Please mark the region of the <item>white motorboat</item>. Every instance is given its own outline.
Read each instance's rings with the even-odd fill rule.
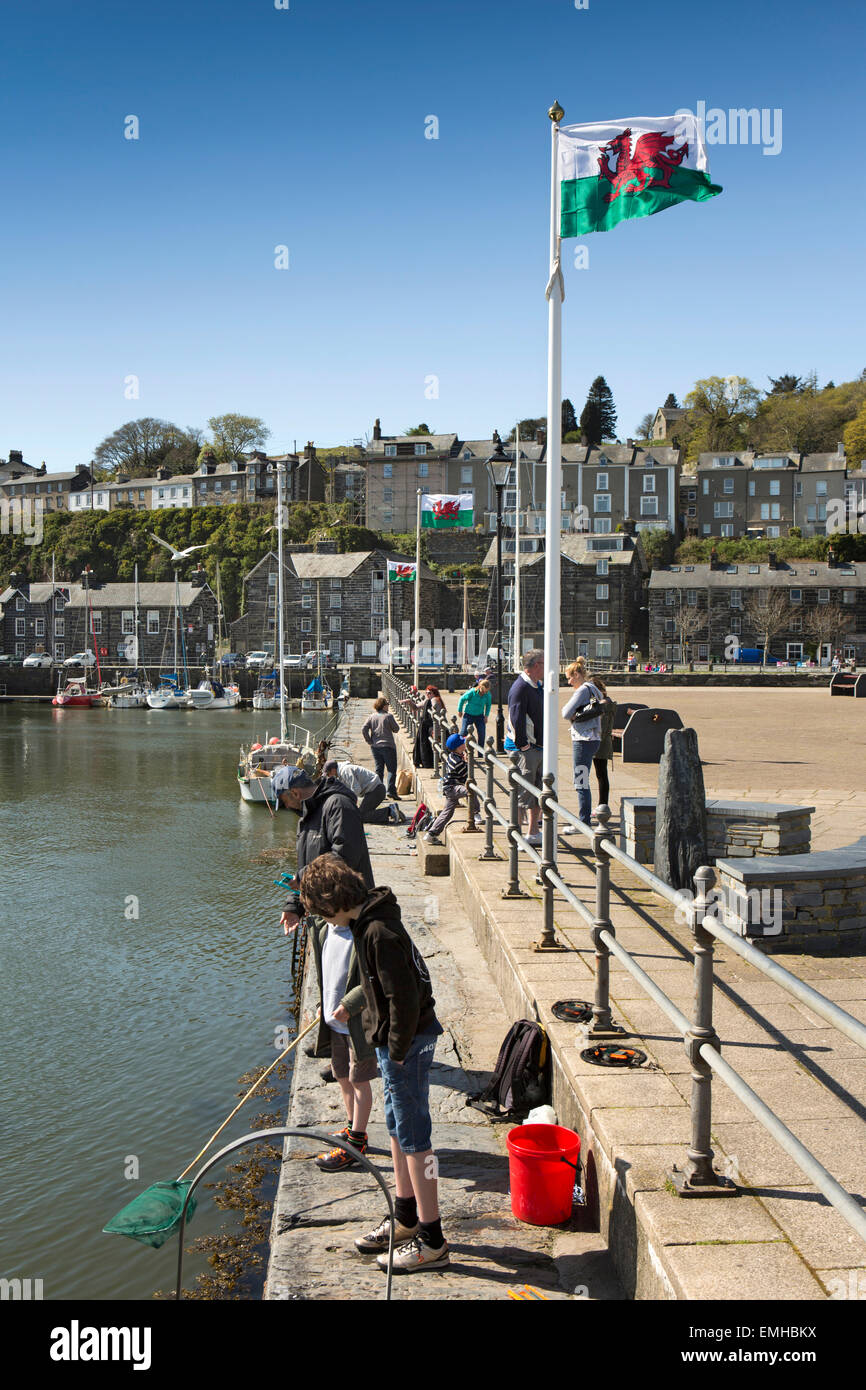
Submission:
[[[159,686],[154,690],[149,691],[146,696],[146,702],[148,707],[155,710],[170,710],[187,708],[187,692],[181,689],[176,674],[168,674],[161,677]]]
[[[239,706],[241,697],[239,687],[231,685],[224,686],[214,678],[207,677],[201,681],[197,687],[189,689],[186,693],[186,707],[197,709],[234,709]]]
[[[107,706],[117,709],[143,708],[147,706],[147,698],[148,690],[144,685],[137,683],[129,683],[109,689],[103,689],[101,693]]]
[[[279,701],[277,693],[277,674],[275,670],[268,676],[261,676],[257,688],[252,697],[252,705],[255,710],[266,711],[275,709],[278,705]]]

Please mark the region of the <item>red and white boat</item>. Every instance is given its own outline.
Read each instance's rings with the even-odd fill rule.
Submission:
[[[87,686],[86,676],[82,677],[68,678],[65,686],[56,693],[52,700],[52,706],[63,707],[73,706],[78,707],[91,707],[102,703],[102,698],[98,693]]]

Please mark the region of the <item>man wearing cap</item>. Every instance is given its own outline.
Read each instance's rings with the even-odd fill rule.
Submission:
[[[324,777],[316,784],[302,768],[282,766],[276,769],[272,778],[272,787],[280,806],[301,813],[297,836],[297,879],[306,866],[322,854],[333,853],[361,874],[370,889],[375,884],[363,825],[355,797],[339,778]],[[300,919],[301,907],[298,892],[293,890],[286,899],[281,921],[286,935],[295,930]]]
[[[404,817],[396,803],[386,806],[380,806],[386,796],[386,788],[380,777],[372,770],[347,760],[339,762],[334,758],[324,764],[323,773],[324,777],[338,777],[356,797],[363,824],[403,824]]]
[[[467,794],[468,767],[465,756],[465,740],[455,732],[446,739],[446,759],[442,782],[445,805],[423,837],[427,843],[439,845],[443,842],[438,837],[454,816],[460,798]]]

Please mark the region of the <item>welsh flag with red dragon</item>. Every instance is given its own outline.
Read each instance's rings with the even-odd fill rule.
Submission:
[[[651,215],[683,201],[703,201],[723,191],[711,182],[703,132],[697,116],[688,112],[661,118],[636,118],[591,125],[560,126],[558,138],[558,157],[560,188],[560,235],[564,238],[578,237],[593,232],[610,230],[623,220]]]

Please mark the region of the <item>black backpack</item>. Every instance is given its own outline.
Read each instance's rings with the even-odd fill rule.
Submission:
[[[549,1048],[545,1029],[538,1023],[524,1019],[513,1023],[502,1044],[492,1079],[484,1090],[468,1098],[466,1103],[496,1119],[510,1119],[548,1101],[550,1096],[549,1061]]]

